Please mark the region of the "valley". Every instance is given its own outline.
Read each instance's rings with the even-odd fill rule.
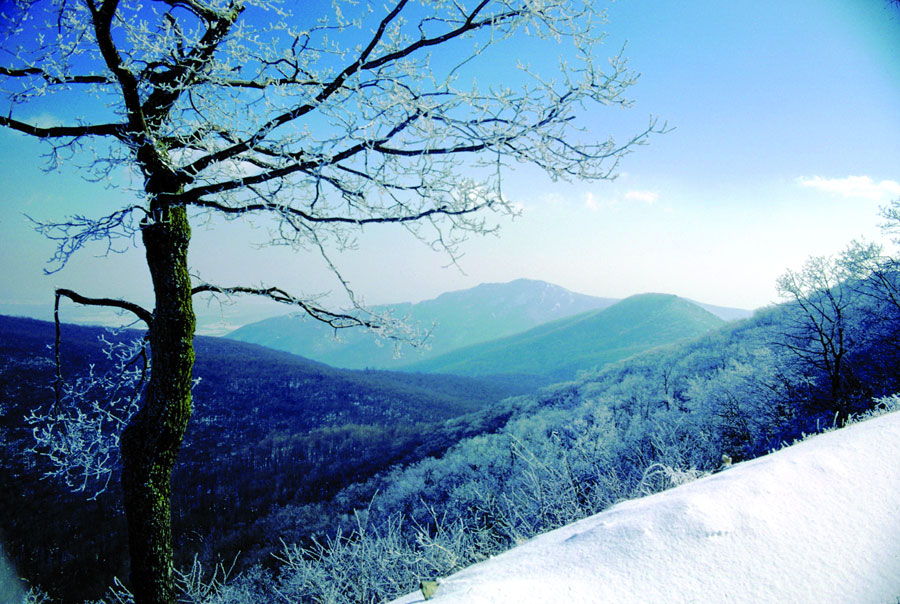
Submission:
[[[378,598],[400,595],[418,571],[401,566],[408,557],[423,561],[444,575],[547,531],[669,484],[666,473],[717,469],[723,454],[736,461],[752,458],[834,421],[838,415],[871,409],[874,398],[900,390],[893,336],[896,310],[889,300],[863,294],[845,316],[848,352],[843,360],[846,388],[840,400],[833,399],[827,374],[785,345],[805,317],[802,305],[790,304],[759,310],[749,319],[727,322],[694,303],[671,295],[644,294],[536,326],[503,338],[463,347],[410,366],[416,373],[339,369],[292,354],[227,338],[197,337],[193,417],[173,477],[173,523],[179,567],[229,565],[237,578],[230,588],[246,590],[248,603],[264,602],[271,587],[302,601],[308,591],[358,589],[340,582],[380,546],[394,548],[388,577],[406,578],[390,587],[366,584]],[[12,486],[0,498],[10,520],[4,528],[5,548],[21,572],[61,603],[101,597],[114,578],[127,576],[126,540],[117,477],[92,501],[42,477],[46,461],[27,451],[34,444],[24,414],[52,403],[54,324],[27,319],[0,316],[0,382],[4,459],[0,478]],[[101,342],[139,338],[141,332],[61,325],[62,372],[67,378],[110,369]]]
[[[438,372],[400,373],[374,369],[344,370],[288,353],[231,339],[196,337],[194,412],[173,478],[173,521],[181,565],[198,555],[207,565],[237,557],[239,569],[270,562],[272,525],[285,509],[303,509],[302,519],[288,528],[277,522],[285,538],[307,543],[313,535],[331,535],[336,512],[349,513],[361,502],[358,495],[340,505],[328,502],[351,485],[364,484],[392,467],[405,467],[427,458],[440,458],[450,448],[463,440],[495,432],[530,405],[533,392],[570,368],[588,370],[635,353],[707,331],[723,322],[696,306],[668,296],[650,296],[554,321],[562,298],[574,301],[567,307],[580,309],[588,302],[559,288],[536,284],[557,296],[525,296],[522,282],[481,287],[462,295],[483,299],[492,291],[499,299],[482,307],[492,308],[493,322],[505,327],[545,321],[536,333],[547,336],[547,345],[531,331],[488,344],[491,350],[509,349],[508,359],[518,359],[521,349],[532,348],[531,359],[542,356],[548,373],[532,372],[529,364],[498,365],[484,378]],[[31,446],[30,430],[21,420],[31,408],[46,408],[52,401],[54,324],[0,315],[0,398],[3,402],[4,463],[1,479],[18,487],[3,494],[3,506],[14,520],[4,527],[7,548],[23,572],[42,585],[52,585],[51,577],[63,573],[82,578],[66,587],[49,587],[50,593],[68,603],[99,596],[114,576],[126,577],[124,521],[116,475],[108,490],[83,507],[84,494],[66,492],[63,486],[41,478],[42,458],[22,453]],[[142,337],[139,331],[110,332],[101,328],[64,324],[61,331],[62,374],[68,379],[85,374],[92,365],[99,373],[110,369],[100,338],[123,341]],[[618,333],[604,350],[602,331],[588,339],[583,324],[596,321],[600,312],[604,329]],[[55,545],[64,534],[76,534],[78,547],[61,550]],[[560,355],[561,345],[580,351],[601,348],[594,356]],[[501,312],[510,297],[520,300],[505,324]],[[704,318],[698,322],[683,321],[678,311]],[[545,359],[555,357],[562,364],[554,371]],[[458,359],[468,354],[465,348],[450,353]],[[441,316],[431,321],[453,323]]]

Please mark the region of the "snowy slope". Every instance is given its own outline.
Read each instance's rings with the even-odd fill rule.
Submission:
[[[542,604],[557,602],[628,604],[734,603],[897,604],[900,593],[900,414],[894,413],[835,431],[669,491],[617,505],[604,512],[536,538],[515,549],[443,579],[429,603],[489,603]],[[421,591],[396,600],[395,604],[424,601]]]

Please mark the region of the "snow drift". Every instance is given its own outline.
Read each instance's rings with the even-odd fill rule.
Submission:
[[[831,432],[663,493],[619,504],[603,512],[536,538],[512,550],[442,579],[430,602],[442,604],[582,602],[696,604],[725,603],[849,603],[896,604],[900,598],[900,414],[894,413]],[[395,604],[408,604],[425,600],[420,591],[395,600]]]

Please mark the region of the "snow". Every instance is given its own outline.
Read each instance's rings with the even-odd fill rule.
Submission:
[[[659,494],[618,504],[599,514],[538,537],[514,549],[442,579],[429,604],[608,602],[612,604],[688,603],[897,604],[900,599],[900,411],[819,436],[755,460],[737,464],[721,472]],[[394,604],[408,604],[425,600],[420,591],[395,600]]]

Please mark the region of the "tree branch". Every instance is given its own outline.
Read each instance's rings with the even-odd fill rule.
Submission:
[[[473,9],[461,26],[444,34],[430,38],[421,38],[407,47],[362,64],[362,69],[373,69],[407,56],[422,48],[438,45],[463,35],[469,32],[488,26],[492,27],[503,21],[511,19],[521,15],[522,11],[515,10],[502,13],[480,21],[475,21],[475,18],[489,2],[489,0],[484,0]]]
[[[265,298],[280,303],[300,307],[311,317],[328,325],[335,329],[341,329],[353,327],[367,327],[374,328],[383,327],[381,323],[364,320],[352,315],[328,311],[313,305],[305,300],[296,297],[277,287],[258,288],[238,286],[232,287],[225,287],[209,284],[203,284],[192,288],[192,295],[203,293],[209,293],[230,295],[237,294],[251,295]]]
[[[74,253],[90,242],[106,240],[106,253],[124,251],[116,247],[115,239],[130,239],[137,231],[138,227],[134,221],[133,214],[145,210],[139,206],[129,206],[116,211],[111,214],[98,219],[94,219],[79,215],[68,217],[65,222],[54,223],[38,221],[26,215],[35,225],[36,230],[50,240],[57,242],[57,249],[48,263],[57,265],[55,268],[44,269],[46,274],[52,274],[62,269]]]
[[[195,0],[162,0],[164,4],[166,4],[172,7],[182,7],[187,9],[197,16],[207,21],[213,21],[221,17],[220,13],[217,12],[211,8],[200,3]]]
[[[118,0],[105,0],[98,9],[94,0],[86,0],[89,9],[93,20],[93,28],[99,50],[107,66],[114,76],[122,92],[122,97],[128,117],[129,127],[132,133],[143,133],[148,132],[141,109],[138,81],[136,77],[125,65],[114,40],[111,29],[113,20],[118,4]]]
[[[39,138],[56,138],[90,136],[113,136],[123,140],[127,128],[125,124],[93,124],[78,126],[62,126],[40,127],[8,117],[0,116],[0,126],[5,126],[14,130]]]
[[[491,201],[456,210],[441,206],[406,215],[392,216],[381,216],[358,218],[343,216],[316,216],[290,206],[265,203],[248,204],[241,206],[229,206],[216,201],[206,200],[187,201],[188,205],[219,211],[223,213],[237,215],[255,212],[269,212],[296,217],[311,223],[338,223],[358,225],[413,222],[433,216],[459,216],[473,213],[492,205]]]
[[[287,123],[295,120],[314,110],[341,88],[350,77],[361,71],[376,69],[386,64],[398,61],[413,54],[419,49],[441,44],[475,30],[487,27],[492,27],[499,23],[519,16],[523,12],[513,10],[478,21],[474,19],[488,3],[488,0],[482,0],[467,16],[463,24],[441,35],[428,38],[424,37],[403,48],[374,59],[369,59],[382,39],[387,28],[402,11],[408,0],[401,0],[382,20],[366,46],[360,52],[356,59],[346,67],[326,86],[316,96],[313,101],[296,107],[269,120],[247,138],[231,146],[200,158],[181,169],[188,180],[212,164],[234,158],[242,153],[251,150],[273,130]]]
[[[0,66],[0,75],[11,77],[27,77],[36,76],[41,78],[51,84],[110,84],[114,83],[109,77],[101,75],[64,75],[61,77],[52,75],[40,68],[36,67],[31,67],[18,69]]]
[[[99,306],[116,308],[130,312],[135,315],[149,327],[153,324],[153,314],[137,304],[119,299],[103,298],[90,298],[68,289],[61,288],[56,290],[56,297],[58,301],[60,296],[64,296],[76,303],[88,306]]]
[[[193,1],[170,1],[166,3],[174,6],[179,5],[188,8],[210,23],[203,36],[191,51],[171,68],[159,75],[153,74],[147,79],[154,84],[154,89],[142,106],[143,113],[152,121],[161,120],[168,112],[184,90],[188,89],[203,68],[212,58],[218,46],[227,35],[243,9],[238,3],[234,2],[222,14]]]
[[[421,116],[417,113],[407,117],[394,127],[385,135],[376,139],[362,141],[330,157],[301,161],[262,173],[237,179],[212,184],[191,189],[179,195],[179,200],[185,200],[192,201],[206,195],[225,192],[259,184],[288,176],[297,172],[314,170],[329,165],[333,165],[352,157],[362,152],[383,144],[402,131]],[[281,157],[288,159],[298,159],[304,156],[303,152],[296,154],[286,154]],[[190,167],[181,170],[182,173],[189,173]]]
[[[383,19],[369,43],[353,63],[349,65],[336,76],[315,98],[313,102],[304,104],[273,118],[264,124],[253,134],[248,138],[232,146],[201,158],[182,169],[183,173],[190,176],[195,175],[213,163],[224,161],[250,150],[273,130],[310,112],[340,89],[348,78],[357,72],[365,60],[377,45],[390,22],[394,20],[409,0],[400,0],[391,12]]]

